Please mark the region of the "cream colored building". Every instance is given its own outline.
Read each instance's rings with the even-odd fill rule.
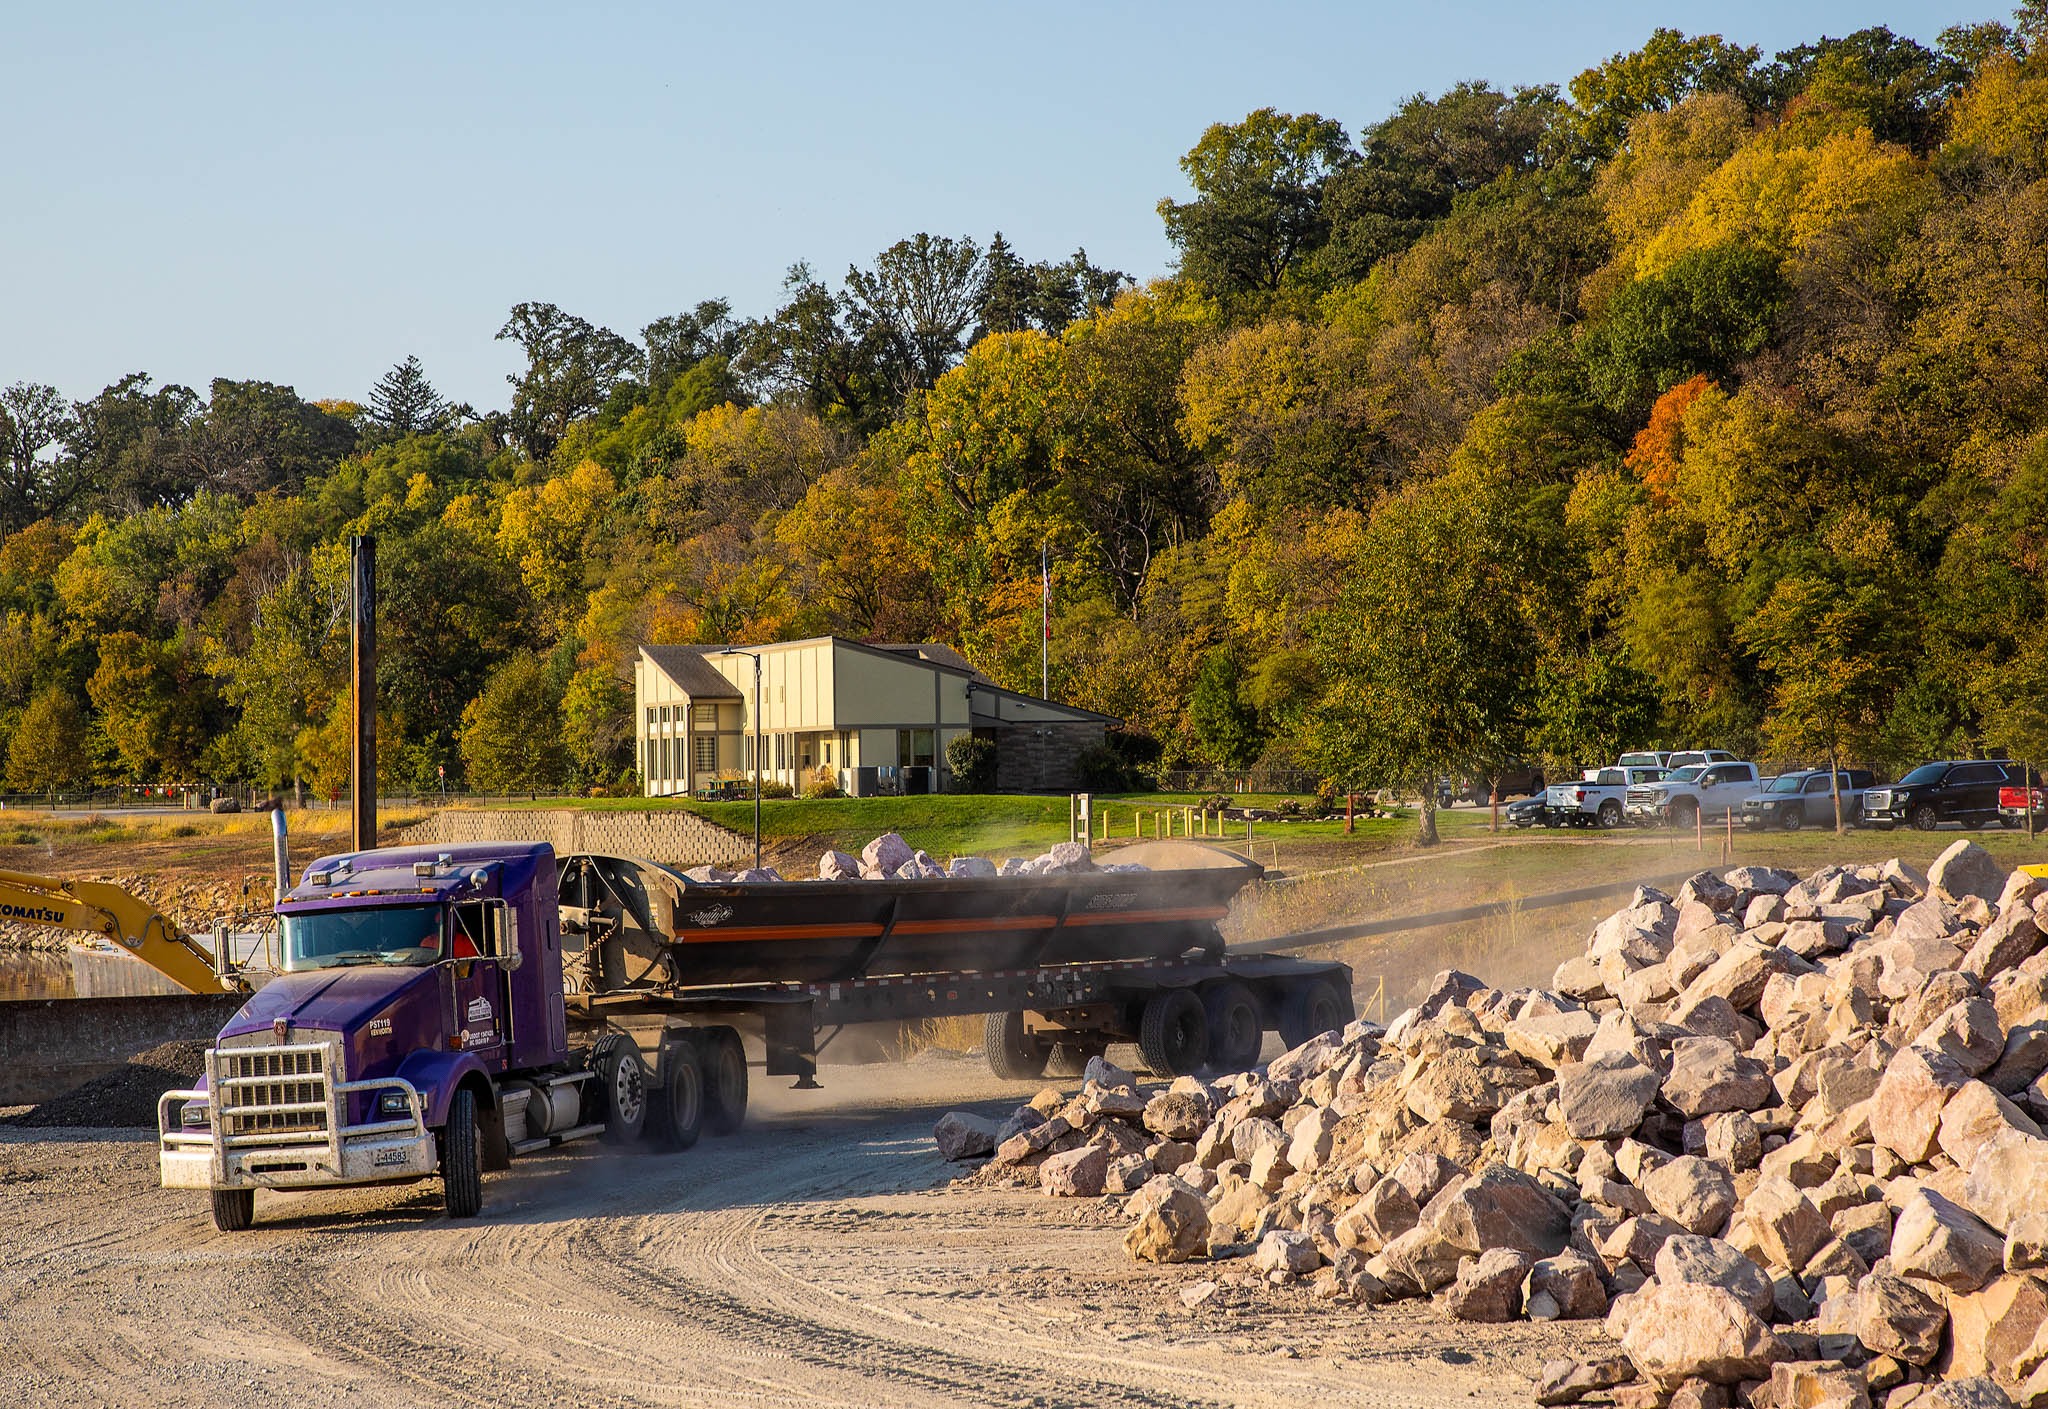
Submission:
[[[647,796],[688,795],[722,782],[752,779],[755,749],[761,752],[761,776],[800,791],[817,769],[827,770],[851,794],[945,791],[950,782],[945,747],[955,736],[973,731],[995,740],[1000,791],[1065,791],[1077,785],[1077,756],[1102,742],[1111,717],[1003,689],[950,648],[938,645],[870,645],[831,636],[756,646],[644,646],[636,662],[637,759]],[[759,664],[759,718],[755,717],[757,659]]]

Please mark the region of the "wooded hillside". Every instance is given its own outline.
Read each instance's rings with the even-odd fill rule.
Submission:
[[[448,406],[412,358],[353,400],[306,400],[291,386],[218,380],[202,391],[134,375],[78,401],[34,383],[0,392],[0,755],[15,789],[95,781],[345,782],[345,537],[380,537],[386,784],[616,784],[633,760],[629,661],[638,643],[844,636],[952,642],[1004,684],[1038,688],[1041,546],[1052,549],[1052,694],[1124,718],[1130,757],[1224,766],[1292,762],[1351,786],[1417,778],[1497,755],[1582,763],[1660,739],[1789,761],[1841,754],[1885,765],[1994,747],[2048,755],[2048,440],[2048,18],[2033,8],[1921,42],[1877,28],[1779,53],[1663,30],[1557,89],[1464,84],[1367,123],[1263,110],[1202,132],[1180,164],[1193,198],[1158,202],[1178,266],[1148,281],[1002,240],[916,234],[835,280],[800,264],[758,320],[716,297],[624,336],[545,303],[520,303],[497,332],[525,356],[502,409]]]

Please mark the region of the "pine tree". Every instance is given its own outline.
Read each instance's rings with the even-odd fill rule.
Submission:
[[[395,433],[400,435],[437,430],[445,424],[451,413],[451,405],[441,398],[427,379],[417,357],[411,355],[384,375],[372,389],[369,399],[374,419]]]
[[[998,230],[985,255],[983,277],[978,291],[976,312],[978,325],[973,335],[973,342],[991,333],[1014,333],[1031,326],[1030,304],[1036,291],[1036,280],[1031,269],[1019,258]]]

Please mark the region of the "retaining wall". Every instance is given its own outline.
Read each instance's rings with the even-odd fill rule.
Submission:
[[[533,841],[550,843],[557,853],[585,852],[636,857],[684,866],[752,864],[754,850],[752,836],[743,836],[686,811],[632,812],[619,811],[446,809],[398,833],[398,845],[429,845],[495,841]]]
[[[116,1068],[130,1056],[169,1041],[211,1039],[246,1000],[246,995],[180,995],[172,996],[66,999],[35,999],[0,1002],[0,1105],[29,1104],[60,1096],[84,1082]]]

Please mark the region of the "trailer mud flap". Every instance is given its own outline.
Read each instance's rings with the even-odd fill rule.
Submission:
[[[805,999],[765,1004],[763,1010],[766,1053],[765,1072],[771,1076],[796,1076],[796,1089],[812,1089],[816,1084],[815,1016],[812,1002]]]

